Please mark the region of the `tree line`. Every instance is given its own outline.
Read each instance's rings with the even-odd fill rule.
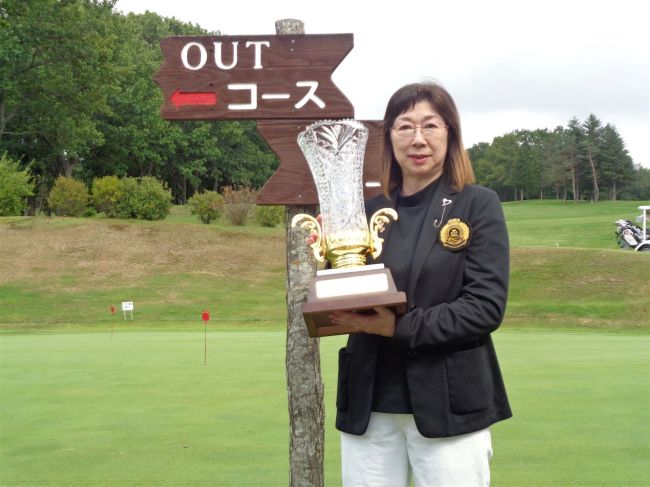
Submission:
[[[198,121],[169,122],[162,119],[159,112],[164,97],[152,78],[163,62],[159,40],[170,35],[216,35],[193,24],[151,13],[124,15],[114,10],[115,0],[3,0],[0,4],[0,153],[5,153],[29,167],[41,199],[45,199],[58,175],[78,178],[90,185],[94,178],[110,175],[136,177],[153,176],[167,183],[177,203],[183,203],[199,189],[220,190],[225,187],[259,187],[272,175],[279,161],[258,133],[253,121],[202,122]]]
[[[468,151],[473,162],[478,181],[498,192],[502,201],[551,198],[578,201],[582,200],[597,201],[604,198],[612,200],[621,199],[650,199],[650,170],[635,165],[626,148],[624,140],[614,125],[604,123],[593,113],[581,123],[575,116],[565,126],[559,126],[554,129],[519,130],[494,138],[492,143],[480,143],[470,147]]]
[[[159,40],[170,35],[217,35],[191,23],[150,13],[125,15],[114,10],[116,0],[3,0],[0,4],[0,153],[18,161],[30,174],[36,184],[35,206],[41,205],[59,174],[91,183],[102,176],[137,177],[152,176],[166,183],[176,203],[182,203],[199,190],[221,191],[225,187],[260,188],[278,166],[277,158],[264,141],[251,121],[202,122],[198,121],[170,122],[162,119],[159,111],[164,97],[152,78],[163,62]],[[469,148],[479,182],[498,191],[503,200],[530,198],[598,199],[603,198],[650,199],[649,171],[634,165],[616,128],[601,122],[593,115],[582,123],[575,119],[554,130],[516,131]]]

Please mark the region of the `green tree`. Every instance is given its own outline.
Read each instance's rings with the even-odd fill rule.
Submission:
[[[470,147],[467,151],[472,164],[477,182],[478,183],[491,188],[500,194],[501,199],[505,199],[505,194],[502,194],[504,176],[503,171],[500,171],[500,166],[496,166],[489,157],[489,152],[492,144],[485,142],[481,142]]]
[[[568,135],[563,126],[557,126],[552,132],[548,133],[547,141],[543,150],[543,165],[542,182],[543,186],[550,189],[554,194],[556,199],[567,199],[568,191],[567,183],[570,183],[571,167],[567,149],[568,141]]]
[[[30,181],[30,176],[27,169],[21,170],[19,162],[9,159],[5,153],[0,158],[0,216],[21,215],[27,207],[27,197],[33,195],[34,184]]]
[[[544,198],[546,194],[554,194],[556,198],[579,200],[589,197],[596,202],[601,196],[602,191],[606,191],[610,199],[616,199],[621,193],[625,199],[639,191],[625,191],[627,184],[638,188],[636,181],[639,177],[639,172],[625,148],[625,142],[614,126],[610,124],[604,125],[593,113],[582,124],[575,116],[568,122],[567,127],[559,126],[552,131],[546,129],[528,130],[519,130],[493,138],[492,143],[480,143],[469,148],[468,152],[473,163],[478,182],[497,191],[502,200],[530,198],[535,197]]]
[[[632,178],[634,174],[634,167],[632,159],[629,155],[624,142],[617,130],[613,125],[608,124],[603,128],[602,135],[602,146],[600,150],[600,175],[603,183],[607,185],[609,194],[609,199],[616,200],[619,188],[624,187]]]
[[[486,160],[495,167],[491,173],[499,178],[504,190],[507,191],[507,196],[503,199],[508,200],[510,199],[517,200],[521,193],[521,188],[518,181],[516,168],[518,159],[519,145],[516,133],[509,133],[502,136],[495,137],[490,147],[486,152]]]
[[[565,137],[564,146],[566,151],[567,165],[569,169],[571,182],[571,186],[574,202],[579,201],[581,188],[580,184],[581,180],[582,147],[585,136],[582,126],[577,118],[573,117],[568,123],[567,129],[565,133]]]
[[[602,123],[594,114],[590,114],[583,124],[584,130],[584,136],[583,143],[584,155],[588,164],[592,180],[592,200],[598,203],[600,194],[599,181],[600,158],[603,145],[603,128]]]
[[[110,112],[106,97],[114,85],[116,67],[111,61],[113,54],[112,8],[115,2],[110,0],[4,0],[1,13],[0,48],[0,144],[14,154],[36,159],[34,171],[47,174],[51,178],[60,173],[70,176],[75,165],[89,154],[92,148],[102,144],[104,135],[97,129],[97,116]]]
[[[223,156],[217,135],[219,127],[214,127],[215,123],[197,122],[181,122],[179,126],[183,132],[186,143],[178,145],[173,160],[170,160],[165,171],[165,179],[172,182],[172,188],[176,190],[177,200],[181,203],[185,203],[189,196],[197,192],[201,187],[206,188],[206,181],[209,177],[211,168],[221,160]]]
[[[622,199],[631,200],[650,201],[650,169],[638,165],[635,169],[629,183],[621,190],[620,195]]]
[[[92,156],[83,161],[83,178],[88,180],[101,175],[135,176],[139,177],[152,175],[159,177],[166,163],[173,160],[180,146],[187,144],[181,127],[161,119],[159,110],[164,98],[152,77],[163,61],[158,42],[160,38],[168,35],[205,33],[190,24],[183,24],[173,19],[168,21],[155,14],[148,12],[141,15],[116,16],[114,24],[116,35],[114,54],[112,61],[119,69],[116,85],[108,95],[109,113],[99,118],[98,125],[104,136],[104,143],[93,151]]]
[[[192,121],[170,122],[160,118],[160,107],[163,102],[162,92],[151,78],[163,62],[159,42],[161,38],[172,35],[202,35],[208,32],[195,25],[161,17],[153,13],[148,12],[141,15],[131,14],[117,22],[120,34],[114,62],[121,67],[122,76],[118,88],[109,95],[110,114],[100,120],[106,143],[94,151],[95,156],[84,161],[85,179],[104,174],[132,175],[141,177],[150,175],[165,180],[172,191],[176,202],[185,203],[191,195],[202,189],[217,190],[229,185],[260,187],[277,167],[277,160],[256,131],[254,122],[202,122]]]
[[[270,150],[263,151],[265,143],[256,130],[254,122],[246,121],[233,124],[223,125],[218,139],[222,152],[222,157],[212,169],[212,174],[214,178],[216,187],[221,188],[228,186],[248,186],[252,188],[259,188],[270,177],[277,165],[277,159]]]
[[[522,199],[534,197],[538,191],[541,199],[543,196],[543,180],[542,175],[544,158],[548,135],[546,130],[519,130],[515,132],[518,141],[517,160],[513,168],[512,179],[516,181],[516,185],[521,188]]]
[[[21,161],[37,160],[32,171],[41,193],[48,191],[57,174],[72,175],[90,185],[95,178],[109,175],[139,177],[152,176],[166,181],[178,202],[185,202],[188,196],[201,189],[217,190],[229,185],[260,187],[278,165],[276,157],[257,133],[254,122],[169,122],[159,117],[163,96],[152,78],[163,62],[159,42],[165,36],[211,34],[197,25],[159,16],[153,13],[123,15],[113,11],[115,0],[1,0],[0,10],[0,150]]]

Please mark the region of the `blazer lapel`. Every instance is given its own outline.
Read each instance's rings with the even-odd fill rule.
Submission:
[[[431,201],[421,229],[420,234],[413,258],[407,296],[413,296],[416,284],[423,266],[425,260],[438,238],[440,228],[449,218],[449,216],[455,202],[454,196],[457,192],[451,185],[447,178],[443,178],[438,186]]]

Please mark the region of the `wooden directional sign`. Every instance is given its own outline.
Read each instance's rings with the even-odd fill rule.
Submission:
[[[163,91],[165,101],[161,108],[162,117],[169,120],[306,119],[347,118],[355,116],[352,105],[331,80],[332,73],[353,47],[353,34],[301,35],[243,36],[173,36],[160,40],[165,63],[153,77]]]
[[[278,156],[281,162],[279,167],[261,190],[257,198],[257,203],[263,205],[315,205],[319,203],[317,190],[308,165],[297,143],[297,135],[314,121],[296,120],[294,121],[257,121],[258,130]],[[379,182],[383,143],[382,132],[383,121],[365,121],[361,121],[369,130],[369,136],[364,157],[364,170],[363,174],[364,196],[368,198],[380,192]]]

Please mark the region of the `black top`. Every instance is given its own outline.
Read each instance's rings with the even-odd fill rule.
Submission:
[[[428,207],[438,185],[439,179],[413,195],[407,196],[398,195],[395,209],[398,214],[398,220],[391,223],[391,233],[384,246],[382,262],[391,271],[397,290],[406,292],[408,286],[411,270],[411,259],[404,259],[403,255],[413,255],[418,241]],[[380,337],[372,410],[377,412],[392,413],[412,413],[406,377],[405,358],[405,350],[397,345],[393,338]]]

